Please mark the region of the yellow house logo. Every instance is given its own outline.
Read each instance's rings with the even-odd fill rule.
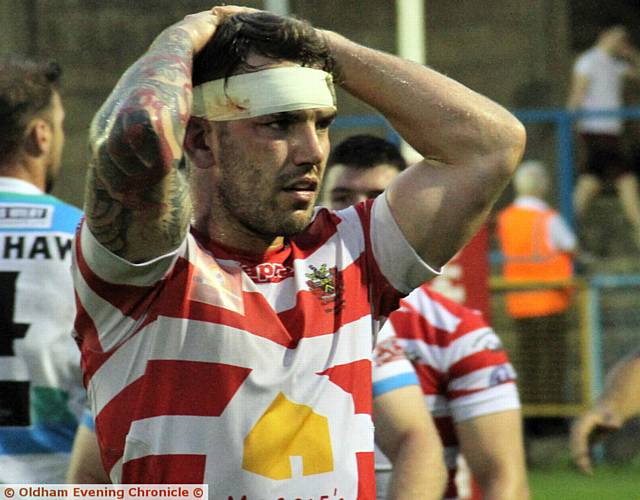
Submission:
[[[243,469],[276,480],[292,478],[291,457],[297,456],[302,458],[304,476],[324,473],[334,471],[333,458],[328,421],[326,417],[316,414],[310,406],[293,403],[280,392],[244,440]]]

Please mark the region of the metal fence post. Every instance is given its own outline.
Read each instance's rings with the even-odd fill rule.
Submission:
[[[574,114],[564,111],[560,111],[557,116],[557,151],[559,168],[558,169],[558,179],[560,199],[560,210],[564,218],[571,228],[575,228],[575,221],[573,205],[574,175],[574,143],[573,128]]]

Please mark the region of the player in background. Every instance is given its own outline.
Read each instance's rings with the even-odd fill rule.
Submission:
[[[457,498],[455,479],[458,454],[463,454],[486,499],[525,499],[529,496],[526,475],[519,400],[515,383],[515,375],[499,338],[478,312],[452,301],[423,285],[401,301],[401,309],[392,313],[379,334],[374,365],[374,417],[393,411],[401,414],[405,408],[396,408],[392,396],[415,381],[401,363],[393,372],[394,363],[389,358],[395,359],[402,349],[413,364],[445,448],[445,461],[450,474],[445,499]],[[407,164],[395,145],[383,139],[367,135],[351,136],[337,146],[330,157],[323,192],[323,202],[337,211],[381,194]],[[394,479],[388,460],[379,453],[377,463],[378,498],[386,499],[387,489]],[[376,430],[376,440],[387,439]]]
[[[0,483],[63,483],[79,416],[85,403],[85,393],[79,368],[80,354],[71,336],[75,307],[70,269],[73,236],[81,217],[80,210],[48,194],[60,173],[64,136],[63,123],[65,114],[59,91],[60,68],[56,63],[35,61],[16,55],[3,55],[0,62]]]

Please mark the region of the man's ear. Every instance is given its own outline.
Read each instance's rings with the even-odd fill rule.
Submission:
[[[50,124],[45,120],[41,118],[34,118],[29,124],[25,141],[24,149],[30,156],[37,157],[48,154],[52,146],[52,138],[53,132]]]
[[[209,123],[204,119],[195,117],[191,117],[187,125],[184,141],[184,148],[194,166],[203,169],[209,168],[215,163],[215,159],[207,140],[207,136],[210,130]]]

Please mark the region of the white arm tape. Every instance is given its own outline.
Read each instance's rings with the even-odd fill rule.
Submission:
[[[390,210],[385,193],[383,193],[376,198],[372,209],[371,236],[373,253],[380,269],[389,282],[398,290],[407,294],[428,280],[441,273],[441,270],[437,270],[426,264],[410,245],[397,224]]]

